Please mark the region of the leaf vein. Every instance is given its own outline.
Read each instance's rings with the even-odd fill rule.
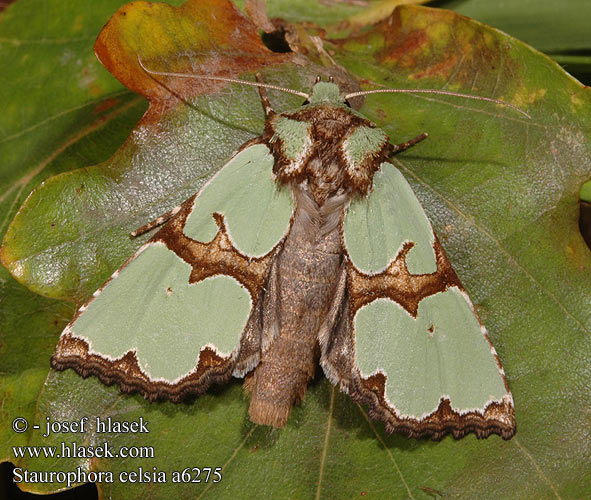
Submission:
[[[51,38],[29,39],[8,38],[0,37],[0,43],[10,44],[14,46],[31,45],[41,45],[48,44],[62,45],[86,41],[91,41],[97,38],[93,35],[91,36],[78,37],[70,38]]]
[[[46,118],[33,125],[25,128],[11,135],[5,137],[0,140],[0,145],[20,137],[42,126],[66,115],[87,107],[95,106],[96,104],[105,101],[103,100],[119,97],[130,93],[127,89],[89,102],[84,103],[62,111]]]
[[[514,437],[512,441],[516,444],[522,453],[530,460],[538,474],[548,485],[552,490],[558,500],[562,500],[556,488],[546,475],[543,472],[537,463],[534,458],[524,446],[520,443],[518,439]]]
[[[367,422],[374,434],[389,456],[402,482],[406,489],[410,499],[415,500],[415,498],[412,494],[407,482],[404,478],[402,472],[389,448],[384,441],[381,435],[377,431],[373,423],[368,416],[361,406],[358,403],[357,406]]]
[[[331,385],[331,395],[328,416],[327,425],[321,458],[318,481],[316,493],[316,500],[320,499],[323,476],[329,442],[333,412],[334,412],[335,391],[335,387]]]
[[[247,432],[244,438],[236,448],[232,454],[228,459],[223,465],[220,472],[224,472],[227,466],[231,463],[238,453],[244,446],[254,431],[258,426],[254,424],[251,429]],[[204,497],[204,496],[214,483],[209,481],[207,486],[197,498],[199,500]]]

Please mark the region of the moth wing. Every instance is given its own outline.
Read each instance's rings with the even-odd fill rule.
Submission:
[[[150,399],[165,398],[177,401],[189,394],[203,393],[211,383],[228,380],[241,359],[242,374],[257,364],[256,353],[262,336],[253,330],[258,321],[248,320],[256,314],[274,250],[288,230],[293,208],[290,193],[276,189],[272,176],[273,158],[265,145],[255,144],[238,153],[193,197],[183,204],[176,215],[84,304],[63,332],[52,358],[52,366],[57,369],[72,368],[83,376],[94,375],[107,384],[118,383],[125,392],[137,391]]]
[[[443,251],[419,202],[401,173],[390,164],[384,163],[374,178],[374,190],[368,197],[352,202],[343,222],[344,239],[349,258],[347,299],[343,303],[342,320],[330,338],[323,341],[322,363],[328,378],[348,392],[354,400],[369,405],[369,415],[383,421],[389,432],[401,432],[413,437],[429,435],[436,439],[450,432],[457,438],[473,430],[481,438],[495,432],[509,439],[515,432],[513,399],[497,354],[467,295]]]

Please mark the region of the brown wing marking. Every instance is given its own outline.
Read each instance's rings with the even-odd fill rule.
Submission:
[[[84,378],[93,375],[106,385],[116,384],[120,386],[121,391],[127,393],[138,392],[151,401],[158,399],[167,399],[178,403],[189,395],[202,394],[213,383],[221,383],[228,380],[231,376],[230,359],[221,357],[212,349],[205,347],[200,353],[198,365],[195,370],[173,385],[160,381],[153,381],[140,369],[135,351],[128,351],[122,358],[112,361],[95,354],[90,354],[88,345],[86,341],[69,333],[64,332],[60,338],[56,351],[51,359],[51,366],[57,370],[73,369]]]
[[[135,351],[128,351],[122,358],[111,360],[89,351],[88,342],[70,333],[70,327],[99,293],[139,254],[140,249],[80,308],[61,336],[51,361],[51,366],[58,370],[73,369],[84,378],[93,375],[107,385],[118,384],[124,393],[139,392],[148,400],[167,399],[177,403],[190,395],[203,394],[213,382],[220,384],[229,381],[239,356],[242,360],[259,356],[261,335],[257,335],[256,322],[249,319],[241,340],[240,348],[225,358],[207,346],[201,350],[197,366],[188,374],[173,385],[163,381],[153,381],[140,369]],[[208,277],[221,274],[232,276],[248,290],[252,301],[251,317],[258,310],[270,266],[277,249],[260,258],[250,258],[242,254],[232,245],[222,215],[215,213],[214,217],[219,229],[213,240],[207,243],[198,242],[186,236],[183,231],[186,220],[192,209],[196,195],[183,203],[180,210],[147,244],[161,242],[192,267],[189,283],[196,283]]]
[[[249,292],[253,301],[256,301],[263,287],[272,258],[275,250],[260,258],[249,257],[243,254],[234,247],[230,238],[222,215],[218,213],[212,214],[218,227],[218,231],[213,240],[207,243],[202,243],[187,237],[183,231],[187,217],[191,212],[195,195],[184,203],[179,213],[154,236],[151,241],[160,241],[193,268],[189,281],[191,283],[196,283],[208,277],[221,274],[231,276],[243,285]]]
[[[480,439],[494,433],[508,439],[514,435],[516,428],[513,403],[508,384],[498,356],[478,316],[474,310],[502,377],[507,393],[501,402],[492,401],[480,412],[457,412],[452,409],[450,399],[442,398],[436,410],[422,419],[401,418],[385,399],[386,375],[381,372],[364,379],[357,368],[353,367],[351,375],[347,378],[348,363],[344,364],[342,356],[338,357],[338,351],[327,354],[327,358],[334,360],[336,379],[348,378],[349,395],[357,402],[368,406],[370,417],[384,422],[387,432],[398,432],[414,438],[429,436],[436,441],[450,432],[457,439],[469,432],[475,432]],[[414,244],[408,242],[397,256],[383,272],[372,275],[363,274],[349,262],[348,275],[348,321],[339,326],[336,336],[343,338],[338,342],[343,346],[355,345],[353,320],[357,311],[365,305],[379,298],[388,298],[398,303],[416,318],[420,301],[424,298],[454,286],[464,291],[460,281],[437,238],[433,245],[436,257],[437,269],[435,273],[419,275],[410,274],[406,265],[406,256]]]
[[[371,418],[382,421],[388,433],[401,433],[413,438],[430,437],[434,440],[438,440],[450,433],[456,438],[460,438],[470,432],[475,432],[478,438],[485,438],[494,433],[499,435],[505,439],[511,438],[515,432],[514,409],[511,398],[504,397],[501,402],[492,401],[485,408],[483,412],[472,412],[460,413],[453,410],[449,399],[442,398],[436,410],[422,419],[400,418],[387,403],[384,396],[386,380],[386,375],[378,373],[365,379],[357,373],[351,378],[350,395],[353,400],[369,407],[368,413]]]
[[[353,317],[358,310],[365,305],[379,298],[389,298],[404,307],[412,316],[416,318],[420,301],[424,298],[447,289],[452,286],[457,286],[463,289],[457,275],[451,266],[437,238],[433,245],[436,257],[437,268],[436,273],[416,275],[409,272],[406,263],[406,256],[414,245],[411,241],[406,243],[396,257],[383,272],[371,276],[358,271],[351,263],[349,267],[351,312]]]

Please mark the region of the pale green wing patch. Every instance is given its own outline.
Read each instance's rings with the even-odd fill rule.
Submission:
[[[385,161],[374,177],[372,192],[367,196],[354,199],[349,206],[344,221],[344,238],[346,250],[354,266],[362,272],[373,274],[383,271],[401,250],[405,242],[410,242],[414,245],[405,258],[410,274],[425,274],[435,272],[437,267],[433,245],[435,237],[431,226],[424,211],[407,181],[397,168]]]
[[[388,137],[381,129],[364,126],[359,126],[354,128],[352,133],[348,136],[343,145],[346,159],[351,169],[355,170],[360,167],[363,162],[372,158],[381,151],[384,146],[388,141]]]
[[[273,124],[274,134],[270,142],[274,142],[280,139],[282,148],[281,149],[283,154],[288,160],[295,161],[299,159],[303,154],[309,142],[309,123],[290,119],[279,115]]]
[[[272,172],[274,160],[267,147],[262,144],[256,144],[245,149],[232,158],[200,191],[185,224],[184,232],[188,237],[203,243],[210,242],[219,230],[212,215],[217,212],[224,216],[229,234],[237,250],[248,256],[259,257],[268,254],[288,231],[293,208],[293,203],[289,189],[279,188],[273,180]]]
[[[240,337],[249,315],[251,304],[249,293],[231,277],[220,275],[189,285],[189,279],[192,268],[162,243],[148,243],[127,265],[121,268],[81,311],[79,315],[62,335],[69,333],[86,341],[89,347],[89,354],[96,354],[110,362],[121,358],[130,351],[136,352],[139,367],[150,380],[173,384],[196,368],[202,348],[208,346],[222,357],[227,357],[239,347]]]
[[[495,358],[496,354],[477,318],[467,296],[455,286],[445,291],[427,297],[420,302],[416,320],[398,304],[388,299],[379,299],[360,309],[354,319],[356,351],[355,361],[364,379],[378,372],[386,375],[385,399],[397,416],[421,420],[436,410],[442,398],[449,399],[452,408],[461,415],[470,411],[482,413],[491,401],[501,402],[508,394],[503,377],[503,373]]]
[[[281,169],[283,175],[290,176],[301,172],[306,160],[312,151],[312,144],[309,131],[310,127],[309,123],[304,121],[294,120],[277,114],[271,121],[271,125],[274,133],[271,138],[271,142],[279,144],[282,157],[284,164]]]

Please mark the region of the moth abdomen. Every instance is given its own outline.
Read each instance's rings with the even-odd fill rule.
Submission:
[[[269,294],[263,299],[276,306],[268,314],[278,326],[278,335],[261,355],[261,361],[252,378],[246,384],[247,391],[251,393],[250,417],[256,423],[282,427],[287,422],[292,406],[303,398],[308,381],[313,377],[319,358],[319,332],[325,323],[333,302],[341,274],[343,249],[338,224],[330,223],[335,214],[342,214],[344,198],[339,198],[340,202],[326,213],[298,187],[294,186],[295,197],[298,201],[292,226],[272,269],[277,274],[269,278],[275,282],[274,295]],[[272,307],[262,307],[268,311]],[[332,227],[327,231],[327,225]]]
[[[303,399],[309,379],[313,376],[319,355],[318,351],[317,342],[310,342],[308,338],[301,339],[293,338],[284,333],[276,339],[253,375],[245,384],[245,388],[251,395],[249,413],[252,421],[258,424],[270,425],[276,427],[283,427],[287,422],[293,405],[298,403]]]

